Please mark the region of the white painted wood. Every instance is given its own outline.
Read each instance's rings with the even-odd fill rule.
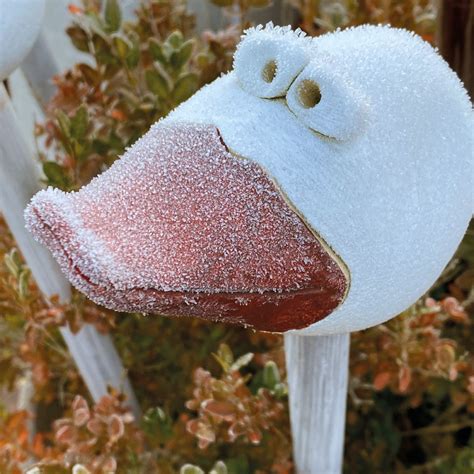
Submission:
[[[23,137],[16,116],[4,87],[0,84],[0,208],[33,275],[42,293],[48,297],[57,293],[64,302],[70,298],[70,287],[48,250],[34,241],[24,227],[23,211],[30,198],[39,188],[39,170]],[[85,325],[79,333],[74,335],[67,327],[60,329],[65,341],[92,396],[96,401],[106,394],[108,385],[121,389],[127,395],[129,403],[136,416],[140,413],[139,406],[120,360],[109,335],[101,335],[92,325]]]
[[[3,80],[11,74],[23,60],[33,45],[40,30],[45,8],[45,4],[44,0],[2,0],[0,3],[0,80]]]
[[[54,95],[56,89],[52,81],[52,76],[59,72],[59,66],[54,55],[49,47],[44,31],[41,31],[30,52],[21,64],[21,68],[31,88],[36,99],[44,106]]]
[[[342,334],[326,336],[300,336],[286,334],[285,339],[285,346],[288,377],[290,411],[293,439],[294,458],[297,474],[340,474],[342,470],[348,376],[348,366],[350,334]]]
[[[23,137],[27,143],[33,157],[36,153],[37,143],[43,143],[45,139],[35,137],[35,123],[44,123],[45,120],[43,110],[34,96],[26,78],[19,67],[8,77],[8,86],[10,101],[15,111],[17,117],[21,117],[19,123]],[[46,157],[51,160],[55,160],[55,150],[51,148],[44,148],[43,151]]]

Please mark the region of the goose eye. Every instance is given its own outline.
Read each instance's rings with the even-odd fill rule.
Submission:
[[[296,76],[300,73],[309,61],[308,48],[310,39],[305,37],[299,32],[295,32],[289,29],[281,27],[273,27],[262,30],[251,30],[243,39],[239,45],[234,57],[234,70],[243,89],[252,94],[264,98],[270,98],[283,97]]]
[[[301,105],[306,108],[312,108],[320,102],[321,98],[321,92],[319,87],[317,83],[309,79],[305,79],[300,82],[298,88],[297,95],[298,93],[298,99]]]
[[[368,110],[367,101],[361,93],[345,80],[343,76],[334,72],[330,63],[325,64],[311,64],[306,67],[292,84],[287,95],[287,102],[289,107],[306,126],[319,133],[338,140],[345,140],[351,138],[359,133],[364,129],[367,119]]]

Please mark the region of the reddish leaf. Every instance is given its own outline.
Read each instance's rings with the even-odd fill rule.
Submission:
[[[373,384],[376,390],[382,390],[389,384],[392,377],[392,374],[389,372],[381,372],[376,375],[374,379]]]
[[[203,410],[208,413],[214,417],[218,419],[222,419],[226,421],[231,421],[234,419],[236,412],[236,407],[232,403],[225,401],[207,400],[202,403]]]

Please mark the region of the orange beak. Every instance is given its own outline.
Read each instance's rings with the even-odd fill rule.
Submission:
[[[184,125],[156,126],[106,172],[76,193],[67,194],[51,189],[40,192],[34,197],[25,214],[28,227],[38,240],[48,246],[73,284],[97,303],[119,311],[158,313],[169,316],[193,316],[248,326],[261,330],[277,332],[303,328],[329,315],[344,299],[348,285],[348,278],[336,256],[307,226],[288,202],[276,185],[257,164],[236,156],[229,151],[215,126]]]

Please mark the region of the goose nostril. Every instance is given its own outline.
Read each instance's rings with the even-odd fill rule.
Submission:
[[[302,80],[298,87],[298,97],[299,101],[303,107],[308,108],[312,108],[316,105],[321,101],[321,92],[319,86],[314,81],[307,79]]]
[[[262,72],[262,77],[265,82],[270,83],[274,80],[275,76],[276,76],[277,66],[276,62],[274,60],[270,60],[265,66]]]

